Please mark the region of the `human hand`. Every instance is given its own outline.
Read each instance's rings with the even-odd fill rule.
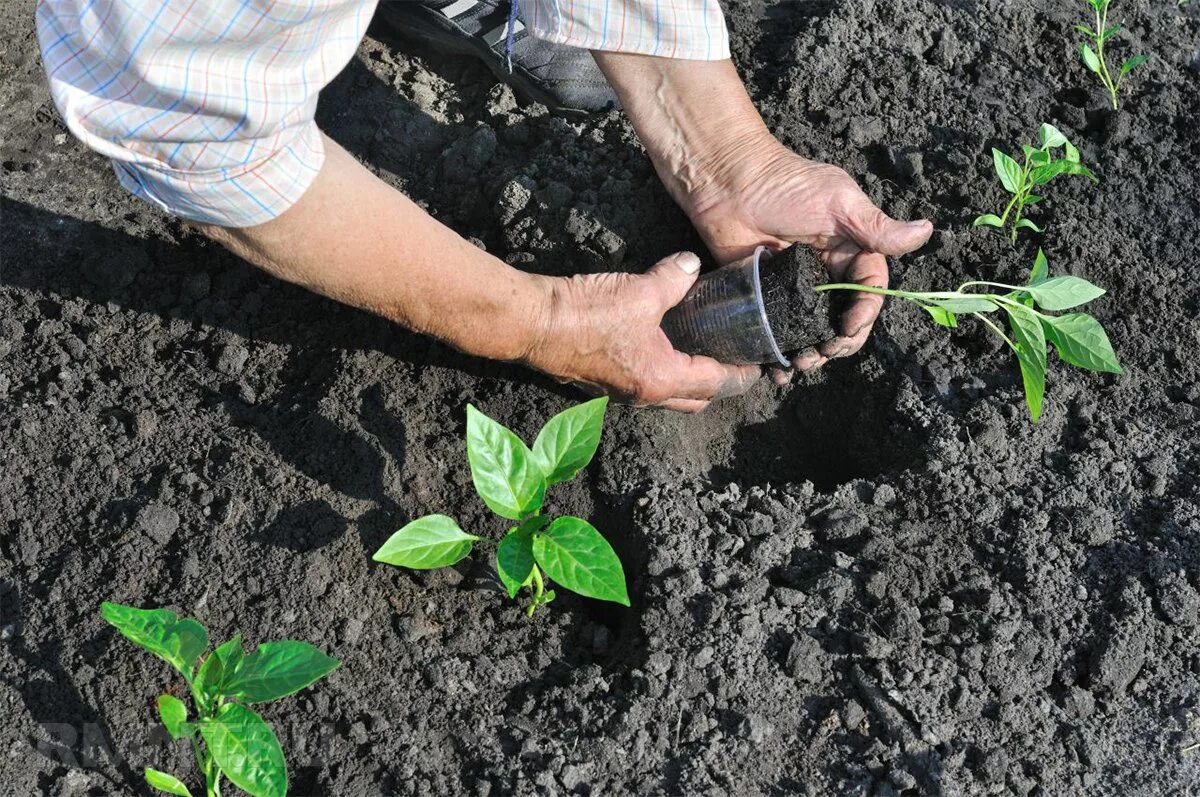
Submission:
[[[854,180],[841,168],[799,157],[766,134],[736,143],[742,150],[719,160],[734,166],[715,174],[680,201],[719,262],[732,262],[763,244],[779,249],[798,242],[812,247],[820,257],[833,281],[888,287],[887,255],[901,255],[917,249],[927,241],[933,229],[929,221],[900,222],[890,218],[871,202]],[[830,358],[847,356],[861,349],[881,309],[884,297],[856,292],[844,310],[838,336],[792,356],[793,368],[803,371],[820,366]],[[777,384],[787,384],[792,372],[776,368],[772,375]]]
[[[553,280],[547,319],[525,362],[565,382],[572,382],[638,406],[655,406],[691,413],[702,411],[711,400],[743,393],[761,376],[760,366],[728,366],[708,357],[690,355],[675,350],[659,325],[665,312],[680,302],[699,274],[700,261],[693,253],[681,252],[660,261],[643,274],[611,273],[581,275]]]

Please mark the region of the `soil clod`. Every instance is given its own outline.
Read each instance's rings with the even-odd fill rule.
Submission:
[[[832,312],[831,302],[825,294],[814,292],[812,288],[824,281],[825,273],[823,266],[809,247],[797,244],[760,262],[760,280],[766,312],[772,333],[780,350],[786,353],[803,350],[834,337],[836,319]]]

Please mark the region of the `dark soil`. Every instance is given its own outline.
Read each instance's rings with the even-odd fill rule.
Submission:
[[[828,275],[810,247],[795,244],[760,263],[760,282],[769,325],[777,345],[784,353],[797,352],[833,338],[836,321],[827,294],[813,291],[814,286],[828,281]]]
[[[264,710],[285,741],[295,794],[1194,794],[1200,782],[1200,331],[1200,171],[1200,4],[1123,0],[1115,53],[1152,52],[1151,64],[1130,79],[1117,115],[1074,55],[1082,3],[728,0],[736,60],[769,124],[788,146],[845,167],[892,216],[934,219],[931,245],[898,263],[894,284],[935,290],[971,276],[1010,283],[1025,275],[1040,242],[1055,272],[1080,274],[1110,291],[1088,308],[1104,323],[1126,370],[1122,376],[1088,374],[1053,360],[1044,418],[1029,424],[1013,359],[976,323],[942,330],[912,308],[890,303],[865,350],[782,389],[766,384],[695,417],[613,408],[597,459],[578,483],[553,488],[549,508],[590,517],[624,556],[634,605],[629,611],[564,594],[532,623],[492,587],[486,560],[442,572],[409,573],[371,563],[370,555],[393,530],[422,513],[447,512],[481,535],[505,531],[472,494],[462,438],[468,400],[527,437],[578,395],[520,369],[476,360],[270,279],[121,193],[108,165],[72,141],[51,107],[37,58],[30,0],[0,2],[0,165],[0,717],[4,717],[0,778],[5,794],[139,794],[146,764],[197,778],[187,751],[154,730],[153,698],[171,683],[167,666],[118,638],[97,616],[102,599],[173,608],[203,620],[217,637],[308,639],[345,662],[321,684]],[[333,137],[456,229],[520,267],[547,273],[643,269],[667,253],[701,245],[664,193],[621,114],[571,121],[519,103],[476,64],[368,41],[322,99],[318,120]],[[1048,232],[1011,248],[1003,237],[967,226],[1002,201],[989,147],[1017,148],[1046,120],[1075,140],[1101,182],[1060,178],[1031,214]]]

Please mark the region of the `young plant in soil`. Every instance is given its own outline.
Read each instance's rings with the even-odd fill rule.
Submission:
[[[974,315],[999,336],[1017,357],[1022,375],[1026,402],[1032,419],[1036,424],[1042,412],[1047,370],[1047,343],[1052,344],[1062,360],[1083,369],[1100,372],[1122,373],[1117,357],[1101,324],[1090,315],[1079,312],[1056,316],[1041,311],[1060,311],[1075,308],[1103,295],[1105,290],[1075,276],[1050,277],[1046,256],[1039,250],[1027,285],[1018,286],[986,281],[968,281],[955,291],[929,292],[900,291],[846,283],[817,285],[815,291],[852,290],[896,297],[910,301],[927,311],[936,323],[952,328],[957,326],[957,317],[962,314]],[[997,311],[1006,312],[1011,336],[987,316]],[[1000,289],[1003,293],[977,289]]]
[[[1035,188],[1046,184],[1061,174],[1080,175],[1097,182],[1095,175],[1086,167],[1081,164],[1079,152],[1055,126],[1043,122],[1038,131],[1039,148],[1023,145],[1024,160],[1021,164],[1000,149],[992,149],[995,170],[1005,191],[1012,195],[1001,215],[983,214],[974,219],[972,227],[988,226],[1002,231],[1011,222],[1011,240],[1015,244],[1019,230],[1026,229],[1039,233],[1043,230],[1036,224],[1023,216],[1024,208],[1042,201],[1043,197],[1032,192]],[[1056,157],[1054,151],[1060,148],[1064,151],[1063,157]]]
[[[607,400],[602,397],[569,409],[555,416],[544,426],[530,449],[517,435],[468,404],[467,411],[467,452],[475,491],[492,512],[516,523],[498,543],[494,557],[497,572],[511,599],[524,587],[531,591],[527,615],[556,598],[554,590],[546,588],[548,580],[584,596],[630,606],[622,564],[609,543],[592,525],[579,517],[563,516],[552,520],[542,513],[546,490],[551,485],[571,479],[592,460],[599,443]],[[453,565],[467,556],[476,542],[490,542],[462,530],[454,519],[436,513],[416,519],[392,535],[372,557],[377,561],[411,569],[434,569]]]
[[[253,797],[284,797],[289,785],[282,748],[272,729],[249,705],[277,700],[303,689],[336,669],[340,663],[303,641],[282,641],[263,643],[253,652],[245,653],[240,635],[216,647],[202,662],[201,658],[208,646],[208,633],[200,622],[165,609],[147,610],[106,602],[101,605],[102,617],[125,637],[171,664],[183,676],[191,696],[194,718],[183,700],[167,692],[156,699],[159,716],[173,740],[189,740],[205,782],[205,797],[220,797],[222,776]],[[192,797],[188,787],[175,776],[147,767],[144,774],[148,784],[159,791],[182,797]]]
[[[1120,30],[1120,25],[1109,26],[1107,22],[1110,0],[1087,0],[1094,13],[1095,29],[1083,24],[1075,24],[1075,30],[1089,38],[1091,43],[1085,41],[1080,43],[1080,56],[1086,68],[1097,76],[1110,95],[1113,111],[1118,109],[1118,95],[1122,82],[1128,74],[1148,60],[1148,56],[1141,54],[1130,57],[1121,64],[1115,81],[1108,66],[1105,50],[1105,43]]]

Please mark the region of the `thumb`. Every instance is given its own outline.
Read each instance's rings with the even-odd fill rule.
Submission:
[[[932,223],[927,220],[904,222],[893,219],[881,210],[863,194],[849,208],[848,217],[843,220],[849,234],[861,248],[867,251],[894,256],[906,254],[919,248],[927,242],[933,231]]]
[[[665,312],[679,303],[684,297],[695,282],[701,266],[699,258],[691,252],[680,252],[662,259],[648,270],[645,275],[652,283],[662,311]]]

